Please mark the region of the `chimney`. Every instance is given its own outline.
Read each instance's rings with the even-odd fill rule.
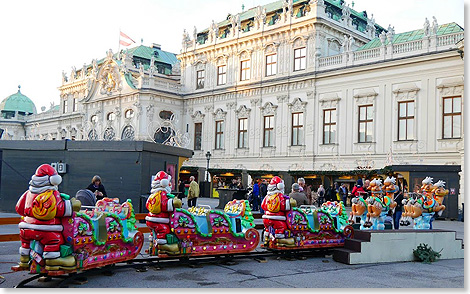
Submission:
[[[151,48],[157,49],[161,50],[161,45],[160,44],[152,43]]]

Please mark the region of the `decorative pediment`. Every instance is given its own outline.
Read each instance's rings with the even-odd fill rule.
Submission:
[[[261,113],[264,115],[274,115],[276,113],[278,105],[274,105],[270,102],[266,102],[264,106],[260,107]]]
[[[205,61],[200,60],[196,61],[194,65],[197,71],[198,70],[203,70],[205,69],[206,61]]]
[[[417,94],[420,89],[415,83],[409,83],[405,84],[402,84],[398,86],[392,91],[395,97],[398,101],[405,100],[409,100],[413,99],[413,100],[417,98]]]
[[[295,48],[302,47],[306,47],[309,36],[308,35],[306,36],[301,36],[295,37],[295,38],[291,40],[292,46]]]
[[[260,170],[268,171],[272,171],[273,169],[274,168],[270,165],[266,163],[262,165],[261,165],[259,169]]]
[[[228,55],[224,54],[222,55],[217,57],[216,60],[216,64],[219,65],[223,65],[227,64],[228,59]]]
[[[245,105],[241,105],[237,111],[236,109],[236,114],[238,118],[248,118],[250,115],[251,109],[246,107]]]
[[[263,48],[265,52],[265,54],[268,54],[277,53],[277,50],[280,44],[278,43],[270,43],[272,44],[268,44]]]
[[[464,81],[463,77],[453,77],[455,78],[451,78],[443,79],[443,80],[439,82],[437,87],[443,96],[460,95],[464,94],[463,93]]]
[[[251,56],[252,50],[246,49],[238,53],[240,60],[251,59]]]
[[[337,106],[337,105],[341,99],[337,93],[335,91],[334,93],[330,93],[320,94],[320,98],[319,101],[322,108],[336,108]]]
[[[204,115],[201,111],[197,111],[192,115],[191,116],[194,122],[202,122],[204,120],[205,114]]]
[[[305,111],[306,106],[307,102],[305,101],[303,101],[299,98],[295,98],[292,103],[288,103],[289,108],[291,112],[301,112]]]
[[[375,99],[375,97],[379,94],[372,88],[366,88],[362,89],[354,90],[354,94],[355,93],[353,96],[358,104],[366,104],[373,103]]]
[[[219,108],[213,113],[215,117],[215,119],[220,119],[224,120],[226,117],[227,112],[224,111],[220,108]]]

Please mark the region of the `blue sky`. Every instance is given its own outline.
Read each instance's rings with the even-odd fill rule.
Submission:
[[[216,0],[175,0],[171,1],[155,0],[112,1],[94,0],[68,1],[48,0],[40,1],[0,1],[0,30],[2,37],[2,44],[0,48],[1,64],[1,74],[0,100],[16,92],[18,84],[22,86],[21,91],[35,102],[38,112],[43,105],[49,108],[51,102],[59,103],[59,93],[57,89],[61,84],[61,74],[63,70],[69,75],[72,66],[80,69],[84,63],[90,63],[93,58],[103,58],[110,47],[115,52],[118,48],[120,29],[140,44],[142,38],[144,46],[153,43],[162,44],[162,50],[179,53],[183,29],[192,32],[194,25],[200,30],[208,27],[212,20],[221,21],[230,13],[240,12],[243,3],[246,10],[252,7],[273,2],[272,0],[232,0],[228,1]],[[375,21],[384,27],[394,26],[397,33],[422,28],[426,16],[432,22],[432,16],[436,16],[439,24],[455,22],[464,27],[464,0],[396,0],[392,1],[366,0],[354,0],[354,9],[358,11],[367,10],[368,15],[374,14]],[[350,0],[345,1],[352,4]]]

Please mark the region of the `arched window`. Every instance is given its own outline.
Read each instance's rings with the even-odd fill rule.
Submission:
[[[92,115],[90,121],[94,124],[96,124],[98,121],[98,117],[96,115]]]
[[[109,121],[114,121],[116,117],[116,114],[114,112],[110,112],[109,114],[108,112],[107,119]]]
[[[125,112],[125,118],[128,119],[133,118],[134,116],[134,111],[131,109],[127,109]]]
[[[163,144],[167,143],[169,138],[170,138],[172,131],[172,129],[168,127],[162,127],[158,129],[157,130],[154,135],[154,141],[157,143]]]
[[[98,140],[98,135],[95,129],[93,129],[89,132],[88,136],[88,140],[89,140],[93,141]]]
[[[134,128],[130,125],[125,127],[122,133],[121,140],[126,141],[130,141],[134,140],[135,136]]]
[[[110,128],[106,128],[103,135],[104,140],[111,141],[109,140],[114,140],[115,138],[115,133],[114,129],[109,127]]]
[[[165,120],[169,120],[173,114],[171,111],[169,111],[163,110],[165,111],[160,111],[159,115],[161,119]]]

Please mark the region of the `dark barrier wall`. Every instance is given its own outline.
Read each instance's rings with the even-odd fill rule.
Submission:
[[[28,188],[28,182],[38,166],[44,163],[61,162],[68,164],[66,174],[61,174],[63,180],[59,187],[59,191],[74,196],[78,190],[86,188],[91,182],[92,177],[97,174],[101,177],[109,197],[118,197],[122,203],[128,198],[132,200],[136,211],[139,210],[140,195],[149,194],[151,176],[162,170],[166,169],[167,164],[174,164],[178,173],[179,157],[192,157],[192,151],[185,149],[142,141],[6,141],[0,141],[1,170],[0,183],[0,212],[15,212],[14,208],[18,199]]]

